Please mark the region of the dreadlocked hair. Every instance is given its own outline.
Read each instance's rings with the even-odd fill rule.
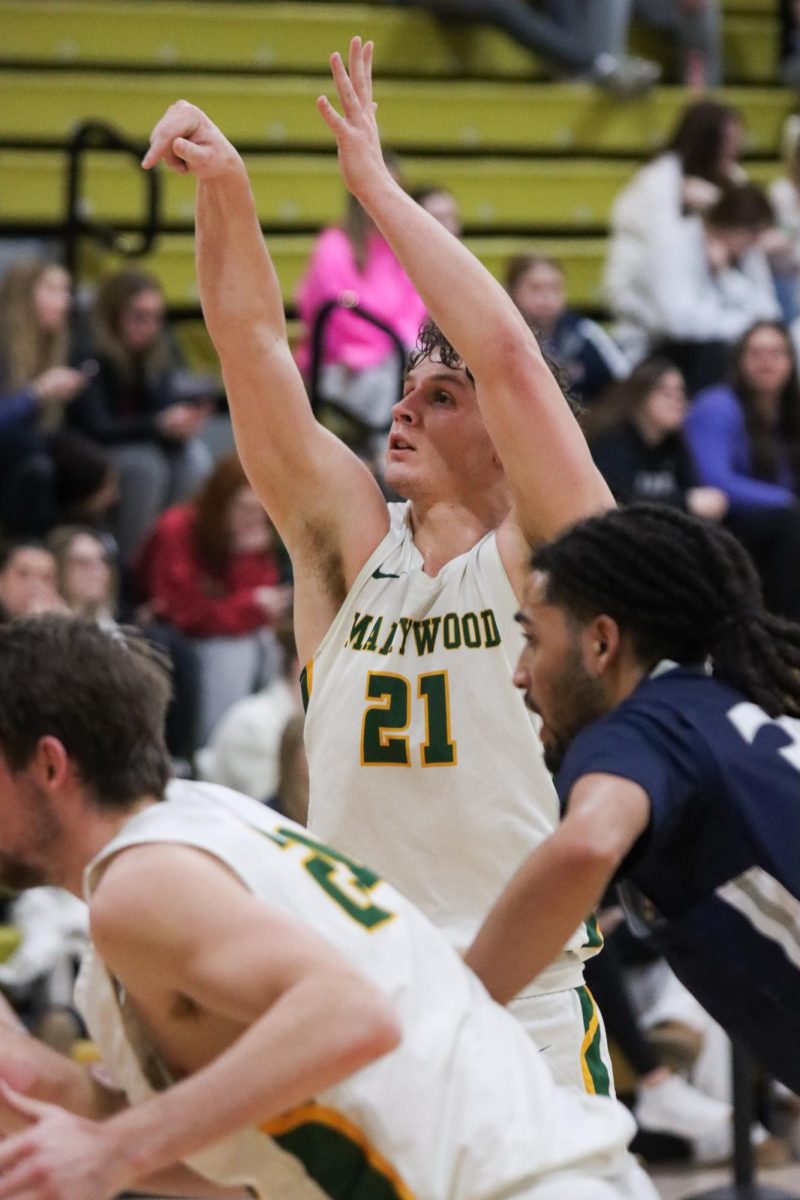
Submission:
[[[434,357],[446,367],[454,370],[463,369],[470,381],[474,386],[474,376],[457,351],[434,322],[429,318],[424,322],[419,331],[414,349],[409,352],[405,368],[407,372],[413,370],[420,362]],[[540,344],[539,349],[574,415],[579,418],[584,408],[570,392],[570,384],[565,367],[544,348]]]
[[[684,663],[711,659],[715,677],[735,687],[770,714],[800,716],[800,626],[771,614],[764,607],[761,585],[749,555],[732,534],[666,506],[637,504],[579,522],[558,538],[537,548],[532,555],[532,567],[547,574],[546,598],[583,622],[605,612],[630,636],[635,655],[650,666],[665,658]]]

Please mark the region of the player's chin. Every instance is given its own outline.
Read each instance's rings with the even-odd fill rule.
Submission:
[[[401,497],[408,498],[407,489],[413,485],[413,472],[406,461],[399,461],[390,454],[386,460],[384,476],[386,484]]]

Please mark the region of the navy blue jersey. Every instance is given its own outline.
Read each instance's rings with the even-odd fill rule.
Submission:
[[[576,780],[595,771],[634,780],[648,793],[651,809],[649,825],[622,865],[617,877],[633,884],[658,912],[650,927],[655,941],[677,974],[711,1014],[792,1090],[800,1092],[800,720],[784,717],[772,720],[739,692],[696,669],[677,667],[644,680],[620,707],[582,731],[572,743],[556,781],[563,808]]]

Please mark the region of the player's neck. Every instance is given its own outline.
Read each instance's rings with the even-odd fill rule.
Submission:
[[[422,556],[425,573],[434,576],[450,561],[471,549],[489,532],[496,529],[507,513],[507,507],[501,512],[499,506],[492,503],[472,506],[455,501],[444,501],[429,503],[414,501],[411,506],[411,526],[415,545]]]
[[[57,879],[53,873],[52,883],[83,899],[83,877],[86,868],[94,859],[121,831],[138,812],[154,803],[154,798],[146,796],[124,809],[103,809],[88,801],[82,815],[77,813],[71,828],[65,827],[61,837],[62,844],[58,851]]]

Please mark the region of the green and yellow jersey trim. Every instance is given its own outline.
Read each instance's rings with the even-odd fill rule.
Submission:
[[[310,1102],[261,1126],[261,1131],[271,1137],[286,1151],[299,1159],[312,1179],[331,1200],[417,1200],[394,1167],[371,1143],[363,1131],[339,1111],[315,1102]]]

